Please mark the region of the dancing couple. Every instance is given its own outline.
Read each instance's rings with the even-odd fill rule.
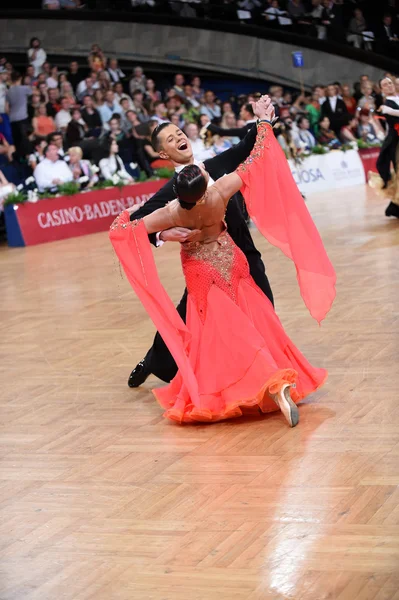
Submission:
[[[378,110],[385,117],[388,128],[387,134],[381,148],[377,163],[378,174],[371,172],[369,174],[369,182],[370,186],[378,190],[382,190],[382,194],[390,200],[385,212],[386,216],[399,218],[399,187],[398,182],[399,148],[398,144],[399,140],[399,97],[396,93],[395,84],[389,77],[384,77],[379,83],[384,102]],[[392,177],[391,168],[393,164],[395,173]]]
[[[242,223],[229,201],[239,190],[243,193],[249,213],[263,235],[295,262],[301,294],[312,316],[319,322],[325,317],[335,297],[335,272],[327,256],[320,237],[294,181],[284,154],[274,136],[271,124],[274,114],[269,98],[263,96],[254,106],[257,122],[256,141],[250,154],[233,172],[214,181],[209,168],[193,164],[190,158],[172,182],[173,200],[153,212],[148,206],[156,196],[137,211],[133,208],[120,214],[111,227],[110,238],[128,279],[151,317],[175,361],[178,371],[168,385],[153,392],[165,411],[165,416],[180,423],[197,421],[210,422],[240,416],[247,407],[258,406],[263,413],[280,409],[290,425],[295,427],[299,418],[296,404],[323,384],[327,371],[312,366],[289,339],[275,313],[263,264],[247,229],[243,228],[238,232],[232,213]],[[148,235],[172,240],[181,232],[181,259],[187,287],[185,324],[161,284],[155,266]],[[162,124],[154,131],[153,140],[159,152],[169,156],[174,148],[190,155],[187,139],[183,132],[171,124]]]

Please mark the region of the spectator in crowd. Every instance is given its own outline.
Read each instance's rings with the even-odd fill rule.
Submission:
[[[340,148],[341,144],[337,137],[335,132],[330,128],[330,119],[326,116],[322,116],[319,123],[317,139],[318,143],[323,146],[327,146],[333,149]]]
[[[316,141],[314,136],[310,131],[310,122],[307,116],[300,116],[297,121],[298,128],[296,132],[293,137],[294,142],[298,150],[301,149],[308,151],[316,146]]]
[[[46,104],[46,110],[49,117],[55,118],[56,114],[61,110],[61,105],[59,97],[59,90],[57,89],[51,89],[48,93],[48,101]]]
[[[132,97],[133,99],[133,110],[135,111],[138,118],[140,122],[144,123],[144,122],[148,121],[148,115],[147,111],[144,106],[144,93],[140,89],[136,89],[133,93]]]
[[[335,84],[329,84],[327,88],[327,97],[321,108],[321,117],[328,117],[332,128],[338,136],[348,114],[347,107],[343,100],[338,97]]]
[[[202,139],[200,138],[198,126],[193,123],[186,125],[185,130],[187,137],[190,141],[191,145],[193,151],[194,159],[198,161],[203,161],[215,155],[211,150],[206,147]]]
[[[91,52],[89,53],[88,60],[89,65],[92,71],[96,72],[103,71],[106,67],[106,58],[103,52],[98,44],[93,44],[91,48]]]
[[[111,83],[115,84],[120,82],[125,78],[125,74],[124,73],[120,68],[118,64],[118,60],[114,58],[113,58],[109,60],[107,71],[107,72],[109,76]]]
[[[369,110],[364,108],[359,111],[359,123],[357,132],[358,138],[362,139],[366,143],[376,144],[381,142],[384,140],[385,134],[383,129],[380,124],[378,120],[374,119],[373,118]]]
[[[114,140],[111,139],[109,143],[108,156],[100,161],[99,166],[102,177],[106,180],[111,180],[116,175],[127,184],[135,182],[126,170],[123,162],[119,154],[119,150],[118,143]]]
[[[35,37],[30,40],[30,47],[28,50],[28,56],[29,64],[33,66],[34,70],[34,76],[37,77],[41,73],[43,65],[46,61],[47,57],[46,53],[42,47],[41,49],[41,41]]]
[[[224,112],[221,123],[221,129],[237,129],[237,120],[233,110]],[[240,136],[228,136],[227,139],[231,142],[232,146],[240,142]]]
[[[129,84],[130,95],[133,97],[135,91],[141,91],[144,95],[146,91],[146,78],[143,72],[142,67],[138,66],[134,68],[132,79],[131,77]]]
[[[204,91],[201,86],[201,80],[199,76],[196,76],[192,78],[191,83],[194,98],[199,102],[201,102],[204,96]]]
[[[72,61],[69,66],[68,76],[68,80],[71,84],[74,92],[75,94],[79,83],[82,81],[82,77],[80,72],[79,69],[79,65],[77,61]]]
[[[176,74],[174,78],[174,84],[173,88],[172,88],[176,95],[180,97],[184,100],[185,98],[184,86],[185,82],[184,76],[181,74]]]
[[[100,114],[94,106],[93,98],[89,95],[85,95],[83,99],[83,109],[81,115],[83,120],[87,126],[88,130],[87,135],[90,137],[97,137],[101,134],[102,126],[102,122]]]
[[[356,117],[348,115],[345,123],[341,129],[340,134],[340,138],[343,144],[357,141],[358,120]]]
[[[68,125],[72,118],[71,113],[71,104],[69,99],[63,96],[60,101],[61,109],[57,113],[55,117],[55,122],[56,128],[60,131],[65,132]]]
[[[365,108],[369,110],[376,110],[376,95],[373,89],[373,85],[370,81],[366,81],[362,87],[363,96],[359,99],[358,104],[358,108]]]
[[[34,176],[38,188],[40,192],[51,190],[64,183],[72,181],[73,176],[65,161],[59,158],[58,147],[53,144],[49,144],[44,151],[45,157],[36,167],[34,171]]]
[[[46,82],[48,89],[57,88],[59,84],[59,79],[58,68],[59,67],[55,66],[51,68],[51,72],[50,76],[46,79]]]
[[[36,109],[34,118],[32,120],[33,132],[35,136],[45,137],[56,130],[56,125],[54,119],[50,116],[48,116],[47,111],[46,104],[40,103],[39,107]]]
[[[310,127],[314,134],[317,135],[318,125],[320,119],[321,113],[321,108],[319,100],[319,95],[318,88],[313,88],[311,99],[310,103],[306,105],[306,112],[308,116],[310,123]]]
[[[167,112],[166,108],[165,103],[161,101],[158,101],[153,104],[154,113],[151,117],[151,120],[155,120],[159,124],[160,124],[167,121]]]
[[[28,154],[27,147],[27,141],[29,124],[28,115],[28,99],[33,90],[28,86],[21,85],[21,73],[14,71],[11,75],[11,84],[6,96],[9,107],[9,116],[11,124],[12,136],[17,153],[21,156]]]
[[[398,44],[399,40],[396,28],[393,21],[392,14],[386,12],[383,17],[382,21],[376,29],[376,51],[387,56],[392,56],[398,59],[398,50],[399,46]]]
[[[8,111],[9,113],[9,107],[7,99],[7,93],[6,76],[4,73],[0,73],[0,132],[5,138],[9,144],[13,144],[13,140],[10,121]]]
[[[356,7],[353,13],[353,17],[349,24],[349,32],[347,35],[347,41],[352,44],[356,48],[361,48],[363,45],[363,37],[362,35],[364,31],[367,31],[367,25],[362,10]]]
[[[0,164],[6,164],[10,162],[12,162],[14,153],[15,153],[15,147],[14,145],[10,145],[4,135],[0,133]]]
[[[215,95],[212,90],[205,91],[204,99],[205,103],[201,108],[201,114],[205,114],[209,117],[210,121],[218,121],[221,117],[221,110],[219,105],[215,101]]]
[[[65,137],[66,148],[80,144],[84,139],[86,135],[88,128],[85,122],[82,117],[80,109],[74,108],[71,114],[71,119],[67,127]]]
[[[123,84],[120,82],[114,84],[113,89],[114,93],[115,101],[121,105],[122,101],[123,100],[127,100],[128,109],[133,109],[134,105],[132,100],[130,96],[123,91]]]
[[[69,161],[68,166],[75,182],[79,183],[81,188],[90,188],[98,182],[98,176],[95,174],[89,161],[83,159],[83,150],[77,146],[75,147],[70,147],[68,151]],[[82,179],[86,179],[86,181],[79,181]]]
[[[342,87],[342,98],[346,106],[347,110],[350,115],[356,115],[357,103],[351,92],[350,87],[349,85],[345,84]]]
[[[81,101],[85,95],[94,96],[95,91],[99,89],[100,85],[97,80],[91,76],[87,77],[78,84],[76,91],[76,95],[79,101]]]
[[[230,141],[227,137],[222,137],[218,135],[214,135],[216,136],[213,136],[213,143],[210,149],[211,149],[213,155],[218,155],[232,147],[232,145]]]
[[[65,154],[63,144],[64,143],[63,136],[62,132],[58,131],[56,131],[47,136],[47,140],[48,144],[51,144],[56,146],[58,150],[58,154],[60,158],[64,158]]]
[[[152,102],[150,103],[154,103],[161,100],[162,98],[161,94],[160,92],[156,90],[156,86],[155,83],[153,79],[148,79],[146,82],[146,97]]]
[[[114,93],[111,89],[105,93],[105,100],[103,104],[97,107],[99,113],[102,121],[103,125],[107,124],[115,113],[122,114],[122,109],[119,103],[116,101]]]
[[[11,194],[15,191],[15,186],[13,183],[9,183],[1,170],[0,171],[0,212],[3,208],[4,200]]]
[[[131,137],[133,137],[135,133],[135,128],[140,125],[140,122],[135,111],[133,110],[128,110],[125,115],[126,119],[124,127],[125,133],[126,133]]]
[[[33,145],[34,151],[29,155],[28,159],[28,163],[33,172],[36,167],[41,161],[45,158],[44,151],[47,146],[47,142],[45,137],[37,136],[33,141]]]

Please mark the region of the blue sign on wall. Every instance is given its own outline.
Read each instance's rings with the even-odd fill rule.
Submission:
[[[292,53],[292,57],[293,65],[294,68],[300,68],[304,67],[304,61],[303,54],[301,51],[297,51]]]

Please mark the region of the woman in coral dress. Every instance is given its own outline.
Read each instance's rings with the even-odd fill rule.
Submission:
[[[270,123],[265,120],[258,124],[257,141],[249,158],[233,173],[222,178],[207,188],[209,174],[196,165],[188,165],[178,174],[175,185],[177,199],[139,221],[130,222],[130,211],[123,211],[111,226],[110,239],[129,280],[165,341],[179,368],[177,375],[169,385],[153,391],[166,417],[179,422],[209,422],[241,416],[246,407],[258,406],[263,413],[280,409],[291,427],[298,423],[299,416],[296,404],[323,384],[327,374],[325,370],[313,367],[294,345],[285,332],[270,302],[258,288],[250,275],[246,257],[227,234],[223,218],[229,198],[241,188],[249,212],[261,232],[295,262],[298,280],[303,298],[313,316],[320,322],[329,310],[335,296],[335,274],[314,224],[292,177],[287,161],[276,140]],[[188,291],[187,324],[183,322],[161,284],[156,269],[147,234],[178,226],[200,231],[199,240],[181,244],[181,258]],[[257,115],[262,116],[262,110],[258,106]]]

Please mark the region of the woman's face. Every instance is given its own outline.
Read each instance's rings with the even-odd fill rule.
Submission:
[[[192,81],[192,85],[198,87],[200,87],[201,83],[200,78],[198,77],[194,77]]]
[[[228,128],[230,128],[235,127],[236,123],[236,120],[234,114],[228,114],[230,115],[226,115],[226,124]]]
[[[155,84],[153,80],[152,79],[148,79],[147,82],[147,86],[146,86],[148,91],[153,91],[155,88]]]
[[[74,165],[78,164],[80,159],[79,154],[75,151],[70,151],[69,154],[70,161],[69,159],[70,164]]]
[[[32,96],[32,102],[31,100],[32,105],[36,105],[40,103],[40,93],[34,93]]]
[[[67,81],[67,79],[66,74],[63,73],[59,75],[59,81],[60,85],[62,83],[66,83]]]
[[[321,128],[328,130],[330,126],[330,121],[328,117],[325,117],[320,123]]]
[[[42,116],[46,116],[47,114],[46,105],[44,104],[40,104],[39,109],[39,115]]]
[[[223,109],[222,107],[223,113],[229,112],[232,112],[232,107],[230,102],[225,102],[223,105]]]

